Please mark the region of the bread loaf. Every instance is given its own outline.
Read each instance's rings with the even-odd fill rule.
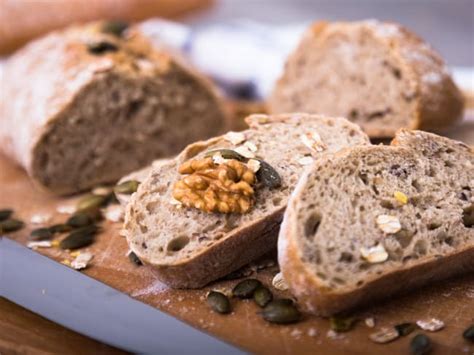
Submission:
[[[474,272],[474,151],[462,143],[421,131],[400,131],[391,146],[376,146],[356,147],[322,157],[303,176],[290,200],[281,229],[278,242],[279,262],[284,278],[302,306],[313,314],[330,315],[386,298],[398,292],[410,290],[456,274]]]
[[[146,38],[133,28],[127,29],[120,23],[102,22],[55,32],[28,45],[5,62],[0,109],[0,149],[23,166],[34,180],[47,189],[59,194],[70,194],[103,183],[115,181],[125,174],[148,164],[155,159],[174,155],[190,142],[216,135],[225,129],[226,117],[215,91],[206,80],[163,51],[154,48]]]
[[[291,191],[306,166],[328,152],[333,152],[345,147],[368,143],[368,137],[355,125],[342,118],[332,118],[303,114],[270,116],[254,115],[246,119],[251,128],[238,134],[232,133],[188,146],[178,157],[166,163],[157,165],[139,187],[127,206],[123,233],[127,238],[130,247],[143,262],[153,267],[159,279],[172,287],[181,288],[198,288],[235,270],[275,248],[279,226]],[[207,152],[217,149],[229,149],[241,152],[243,148],[268,164],[279,174],[281,185],[271,188],[264,184],[264,171],[255,186],[255,204],[246,214],[207,212],[197,208],[185,207],[173,198],[173,188],[181,176],[177,169],[185,162],[203,159]]]
[[[294,112],[304,112],[343,116],[358,124],[372,137],[392,137],[399,128],[419,129],[437,131],[451,124],[462,116],[463,104],[462,95],[454,83],[440,56],[424,41],[400,25],[369,20],[360,22],[316,23],[308,29],[295,52],[289,56],[282,76],[276,85],[269,101],[269,111],[273,113]]]

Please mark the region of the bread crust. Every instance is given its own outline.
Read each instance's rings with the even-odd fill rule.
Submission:
[[[387,48],[398,64],[408,75],[415,94],[412,96],[416,101],[416,111],[408,127],[398,127],[393,130],[382,126],[365,128],[366,133],[372,138],[380,138],[393,137],[399,128],[420,129],[438,131],[453,124],[462,117],[464,102],[462,94],[453,81],[442,59],[430,46],[416,35],[399,24],[387,22],[382,23],[374,20],[357,22],[337,22],[333,23],[325,22],[318,22],[312,25],[304,35],[298,47],[287,59],[286,67],[296,65],[310,43],[317,41],[323,43],[328,33],[347,33],[355,28],[363,29]],[[269,112],[276,113],[288,110],[288,104],[283,93],[287,87],[292,87],[292,78],[286,69],[275,86],[269,101]],[[301,107],[292,107],[292,110],[301,110]]]
[[[348,286],[339,288],[336,290],[326,287],[319,278],[311,272],[305,264],[297,241],[298,237],[297,226],[299,222],[297,216],[297,205],[305,192],[305,188],[308,182],[309,170],[299,181],[290,200],[281,226],[278,243],[278,260],[283,275],[293,294],[297,298],[300,305],[307,311],[316,315],[329,316],[336,314],[361,306],[368,305],[375,301],[385,299],[393,295],[410,291],[415,288],[456,275],[474,271],[474,246],[468,246],[443,257],[427,256],[421,259],[408,261],[403,268],[396,269],[380,277],[375,275],[365,281],[363,285],[352,289]],[[364,148],[355,147],[345,149],[323,159],[320,163],[333,159],[337,159],[347,154]],[[411,149],[400,144],[395,137],[392,145],[408,156],[412,153]],[[462,143],[456,142],[473,152],[473,150]],[[370,149],[379,149],[376,145]],[[437,137],[443,139],[447,138]]]
[[[67,114],[83,94],[98,81],[115,75],[129,79],[148,77],[164,77],[173,73],[180,73],[192,77],[202,89],[208,91],[222,115],[222,128],[228,124],[226,110],[221,104],[220,95],[209,81],[167,53],[154,47],[150,41],[135,28],[130,28],[127,32],[125,41],[121,41],[112,35],[101,33],[97,28],[102,24],[99,22],[50,33],[46,36],[27,45],[6,61],[3,73],[2,99],[0,105],[0,150],[23,167],[39,186],[44,185],[40,178],[42,172],[35,168],[34,159],[43,144],[43,139],[60,121],[68,119]],[[104,55],[91,55],[87,50],[86,43],[103,40],[112,43],[120,43],[121,50],[115,53]],[[154,67],[138,71],[134,66],[136,57],[145,58]],[[70,187],[53,189],[53,193],[66,194],[77,192],[75,185]]]

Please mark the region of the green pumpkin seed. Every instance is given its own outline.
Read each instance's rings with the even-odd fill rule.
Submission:
[[[422,334],[417,334],[412,340],[410,344],[410,349],[412,354],[417,355],[423,355],[429,353],[431,349],[431,342],[429,338],[426,335]]]
[[[272,301],[273,297],[271,291],[267,288],[263,286],[259,286],[254,292],[253,297],[254,300],[257,305],[263,308],[264,307],[270,302]]]
[[[72,230],[72,227],[68,225],[64,224],[57,224],[52,226],[48,228],[52,234],[63,233],[68,232]]]
[[[134,252],[132,252],[134,251],[130,252],[128,256],[130,261],[134,263],[135,265],[140,266],[142,265],[142,262]]]
[[[13,213],[13,210],[9,209],[3,209],[1,210],[0,211],[0,222],[5,220],[9,218],[10,218]]]
[[[285,324],[297,322],[301,318],[301,314],[295,306],[291,300],[285,299],[281,299],[275,300],[267,304],[261,313],[264,319],[269,322],[281,324]]]
[[[348,317],[344,318],[340,317],[331,317],[330,320],[330,328],[335,331],[338,332],[346,332],[350,330],[354,325],[356,321],[356,319],[352,317]]]
[[[22,228],[23,228],[24,224],[23,222],[15,219],[7,219],[0,222],[0,232],[3,233],[14,232]]]
[[[81,212],[77,212],[68,219],[66,223],[69,226],[73,228],[78,228],[90,225],[94,223],[94,221],[88,213]]]
[[[262,285],[260,281],[256,279],[247,279],[238,283],[233,289],[232,293],[234,297],[243,298],[251,298],[258,287]]]
[[[64,239],[60,242],[59,247],[62,249],[76,249],[84,247],[90,245],[94,240],[95,235],[99,229],[96,225],[90,225],[85,227],[80,228],[72,232]]]
[[[406,322],[408,323],[402,323],[394,326],[395,330],[397,331],[400,336],[405,336],[411,333],[416,329],[416,325],[414,323],[410,323]]]
[[[469,341],[474,342],[474,325],[472,325],[466,329],[463,333],[463,338]]]
[[[205,157],[211,157],[218,153],[225,159],[234,159],[243,162],[247,161],[247,158],[238,153],[233,150],[229,149],[217,149],[209,151],[205,154]]]
[[[52,238],[53,237],[53,233],[51,232],[50,228],[39,228],[31,231],[30,235],[30,239],[36,241],[47,240]]]
[[[256,175],[258,180],[265,186],[271,189],[280,187],[281,185],[281,178],[277,171],[269,164],[262,160],[259,160],[260,164],[260,168],[257,172]]]
[[[113,35],[117,37],[122,37],[124,31],[128,28],[129,24],[123,21],[108,21],[102,24],[101,30],[104,34],[105,33]]]
[[[87,44],[87,48],[89,52],[90,53],[96,55],[101,55],[107,52],[114,52],[118,51],[118,47],[114,44],[106,41],[98,41],[100,42],[95,42]]]
[[[114,188],[115,193],[120,194],[126,194],[128,195],[133,193],[137,191],[140,182],[136,180],[129,180],[123,182],[116,186]]]
[[[226,314],[230,313],[231,311],[230,301],[229,300],[223,293],[215,291],[211,291],[208,295],[207,298],[207,302],[211,309],[217,313]]]
[[[107,203],[109,198],[108,196],[103,196],[90,194],[81,198],[78,202],[76,208],[77,211],[92,210],[103,206]]]

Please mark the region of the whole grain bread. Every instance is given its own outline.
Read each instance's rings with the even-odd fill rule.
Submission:
[[[159,280],[175,288],[198,288],[239,268],[276,247],[278,231],[289,196],[306,165],[326,154],[349,146],[369,144],[367,136],[355,125],[342,118],[331,118],[305,114],[274,115],[253,115],[246,118],[250,128],[236,135],[232,133],[188,146],[177,158],[155,167],[138,189],[127,206],[123,233],[126,237],[130,247],[143,262],[153,267]],[[280,175],[282,182],[280,187],[272,189],[257,185],[254,207],[246,214],[207,213],[197,209],[180,207],[172,197],[173,184],[180,179],[178,168],[185,160],[202,158],[208,151],[219,148],[238,149],[246,146],[257,148],[253,154],[270,164]],[[317,145],[316,149],[300,136],[308,135],[318,138],[313,141]]]
[[[99,22],[52,33],[28,45],[6,61],[3,72],[0,108],[0,150],[21,164],[36,182],[55,193],[69,194],[103,183],[115,181],[125,174],[148,164],[155,159],[174,155],[191,142],[213,136],[226,130],[226,116],[214,88],[203,78],[166,52],[158,49],[135,28],[130,28],[121,33],[114,33],[110,23]]]
[[[474,272],[474,151],[462,143],[424,132],[401,130],[390,146],[376,146],[356,147],[322,157],[302,177],[292,196],[285,214],[278,242],[279,262],[284,277],[294,295],[305,309],[315,314],[330,315],[372,302],[455,274]]]
[[[269,101],[269,112],[274,113],[292,112],[297,111],[342,116],[358,124],[372,137],[392,137],[399,128],[419,129],[437,131],[462,117],[463,103],[463,96],[454,83],[442,59],[427,43],[398,24],[368,20],[359,22],[316,23],[307,30],[296,50],[289,56],[282,76],[276,85]]]

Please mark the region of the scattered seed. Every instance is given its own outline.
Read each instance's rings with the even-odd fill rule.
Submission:
[[[339,317],[331,317],[330,320],[330,328],[335,331],[338,332],[346,332],[350,330],[354,325],[356,321],[356,319],[352,317],[343,318]]]
[[[382,344],[390,342],[398,338],[400,336],[399,335],[398,331],[394,328],[381,328],[380,330],[376,332],[369,335],[369,339],[376,343],[378,343]]]
[[[90,53],[96,55],[101,55],[107,52],[114,52],[118,51],[118,47],[114,44],[107,41],[101,41],[97,42],[94,42],[87,44],[87,48],[89,52]]]
[[[234,297],[243,298],[251,298],[258,287],[262,285],[260,281],[256,279],[247,279],[238,283],[233,289],[232,293]]]
[[[50,218],[51,220],[51,215],[47,214],[35,214],[31,216],[30,221],[33,224],[43,224],[49,222]]]
[[[115,20],[117,21],[110,21],[104,22],[101,28],[101,32],[113,35],[117,37],[122,37],[122,36],[124,32],[128,27],[128,23],[121,21]]]
[[[11,209],[3,209],[1,210],[0,211],[0,222],[5,220],[9,218],[10,218],[13,213],[13,210]]]
[[[376,220],[376,222],[378,226],[384,233],[389,234],[394,234],[401,230],[401,225],[399,220],[397,217],[388,215],[379,215]]]
[[[141,260],[138,257],[133,251],[130,251],[130,253],[128,255],[130,261],[136,265],[139,266],[143,265]]]
[[[71,265],[74,269],[79,270],[85,269],[88,265],[91,260],[92,260],[93,256],[91,253],[88,252],[84,253],[79,253],[71,263]]]
[[[281,291],[285,291],[289,288],[286,282],[283,278],[281,271],[274,276],[272,280],[272,284],[274,288]]]
[[[271,189],[280,187],[281,185],[281,178],[277,171],[269,164],[263,160],[259,160],[260,164],[260,167],[256,174],[258,180],[265,186]]]
[[[243,144],[247,149],[253,153],[257,152],[258,148],[255,143],[251,142],[252,141],[248,141]]]
[[[474,325],[472,325],[466,329],[463,333],[463,338],[471,342],[474,342]]]
[[[408,203],[408,197],[404,193],[399,191],[395,191],[394,193],[394,197],[400,204],[404,205]]]
[[[256,159],[250,159],[247,163],[247,167],[252,171],[255,173],[258,172],[261,166],[261,162]]]
[[[385,249],[381,244],[376,245],[376,246],[368,248],[363,247],[361,248],[360,249],[361,256],[370,263],[378,263],[386,261],[388,258],[388,254]]]
[[[140,182],[136,180],[129,180],[121,183],[117,185],[114,189],[115,193],[120,194],[125,194],[129,195],[132,194],[137,191]]]
[[[68,232],[72,230],[72,227],[66,224],[57,224],[52,226],[48,228],[52,234],[63,233],[64,233]]]
[[[259,286],[254,292],[253,297],[254,300],[257,305],[263,308],[264,307],[270,302],[272,301],[273,297],[271,291],[267,288],[263,286]]]
[[[411,333],[416,329],[416,325],[413,323],[412,323],[406,322],[408,323],[403,323],[395,325],[394,327],[397,331],[400,336],[405,336]]]
[[[94,221],[90,216],[89,214],[81,211],[77,212],[73,215],[67,220],[66,225],[67,225],[73,228],[77,228],[84,227],[90,225],[94,223]]]
[[[36,241],[47,240],[52,238],[53,237],[53,233],[51,232],[50,228],[39,228],[31,231],[30,235],[30,239]]]
[[[22,228],[23,228],[24,224],[22,221],[14,219],[6,219],[0,222],[0,233],[3,233],[14,232]]]
[[[370,318],[366,318],[364,321],[367,327],[372,328],[376,327],[375,326],[375,319],[372,317],[368,317]]]
[[[241,132],[235,132],[231,131],[227,133],[226,133],[224,137],[224,139],[234,145],[237,145],[245,141],[246,139],[245,134]]]
[[[85,227],[80,228],[72,232],[64,239],[60,242],[59,247],[62,249],[76,249],[84,247],[90,245],[94,241],[94,237],[98,230],[98,227],[94,225],[90,225]]]
[[[230,313],[231,309],[230,302],[229,300],[223,293],[215,291],[210,291],[207,297],[207,302],[211,309],[216,312],[222,314],[226,314]]]
[[[431,349],[431,342],[429,338],[426,335],[422,334],[417,334],[412,340],[410,344],[410,350],[412,354],[417,355],[421,355],[429,353]]]
[[[248,159],[255,158],[255,155],[247,146],[243,145],[236,148],[235,147],[235,152]]]
[[[104,196],[90,194],[81,198],[78,202],[76,208],[77,206],[77,211],[90,210],[101,207],[107,203],[108,197]]]
[[[262,315],[265,320],[269,322],[281,324],[285,324],[297,322],[301,318],[301,314],[295,306],[292,300],[288,299],[280,299],[278,300],[274,300],[267,304],[263,310]]]
[[[48,248],[52,246],[52,242],[48,240],[45,240],[41,241],[32,241],[27,243],[27,247],[34,250],[40,248]]]
[[[426,320],[418,320],[416,323],[421,329],[433,332],[443,329],[445,325],[444,322],[438,319],[434,318]]]
[[[220,153],[221,156],[225,159],[234,159],[239,161],[244,162],[247,160],[245,157],[233,150],[229,149],[215,149],[217,150],[212,150],[206,153],[204,157],[212,157],[216,154]]]

